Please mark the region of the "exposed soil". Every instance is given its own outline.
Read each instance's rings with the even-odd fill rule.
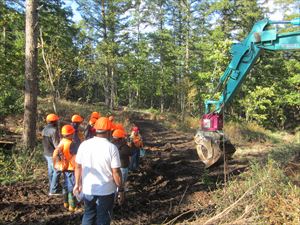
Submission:
[[[204,166],[198,159],[193,141],[193,134],[189,134],[166,129],[157,122],[143,119],[134,122],[140,127],[146,146],[146,156],[141,159],[141,163],[140,170],[136,172],[131,172],[129,176],[129,189],[126,195],[127,202],[122,206],[116,206],[114,209],[114,215],[113,224],[161,224],[171,222],[168,224],[181,223],[185,220],[192,221],[198,216],[214,209],[210,199],[209,191],[215,188],[216,182],[222,182],[223,176],[223,167],[217,167],[210,170],[210,173],[204,170]],[[70,213],[63,208],[63,204],[62,197],[48,197],[48,186],[47,173],[45,164],[45,176],[38,181],[33,183],[19,183],[8,186],[0,186],[0,224],[45,224],[49,225],[70,224],[81,224],[82,212]],[[228,170],[233,174],[242,172],[247,167],[247,162],[239,162],[232,160],[229,164]]]

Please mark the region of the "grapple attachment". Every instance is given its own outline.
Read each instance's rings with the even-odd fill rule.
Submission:
[[[205,165],[206,169],[210,167],[218,162],[223,159],[223,149],[225,146],[225,150],[226,158],[231,158],[231,157],[236,150],[229,140],[225,138],[223,133],[219,132],[215,132],[209,131],[198,130],[194,138],[195,140],[196,145],[197,153],[200,159]]]

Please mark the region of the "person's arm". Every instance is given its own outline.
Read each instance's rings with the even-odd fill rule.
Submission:
[[[52,142],[55,148],[59,145],[60,141],[59,134],[57,130],[54,132],[53,132],[51,136]]]
[[[84,138],[87,139],[91,137],[89,137],[90,135],[90,131],[91,125],[88,124],[85,129],[84,132]]]
[[[118,189],[122,189],[123,188],[122,183],[122,179],[121,172],[120,168],[112,168],[112,173],[115,184],[117,185]]]
[[[57,147],[54,151],[52,156],[53,160],[53,166],[56,171],[57,169],[57,164],[56,166],[57,162],[58,152],[59,151]]]
[[[131,134],[128,139],[128,145],[129,147],[133,147],[133,138]]]
[[[73,194],[75,195],[79,195],[77,194],[81,193],[82,189],[82,165],[77,163],[76,162],[75,171],[75,185],[73,189]]]
[[[118,188],[117,190],[118,192],[118,202],[120,205],[123,204],[124,200],[124,187],[122,183],[122,179],[121,172],[120,168],[112,168],[112,173],[114,181],[116,184]]]

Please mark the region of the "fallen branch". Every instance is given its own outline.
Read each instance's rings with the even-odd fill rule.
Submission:
[[[291,165],[296,167],[300,167],[300,163],[289,162],[288,165]]]
[[[192,209],[190,210],[185,212],[179,215],[168,222],[162,225],[164,225],[173,224],[177,219],[184,215],[194,211],[194,209]]]
[[[221,224],[224,225],[234,225],[243,224],[247,224],[250,222],[248,221],[254,218],[250,217],[252,218],[244,218],[252,211],[256,204],[251,204],[253,205],[246,205],[246,206],[242,215],[237,218],[236,220],[232,221],[228,222],[230,223]]]
[[[183,194],[179,203],[179,207],[180,206],[183,199],[186,193],[188,188],[189,188],[189,185],[187,185],[185,190]]]
[[[225,209],[220,213],[208,220],[202,225],[205,225],[214,224],[223,217],[225,216],[235,208],[241,200],[247,196],[250,193],[259,185],[264,182],[262,181],[251,187],[237,200],[231,205]]]

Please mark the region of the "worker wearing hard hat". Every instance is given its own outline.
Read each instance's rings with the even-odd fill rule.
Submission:
[[[83,121],[83,119],[80,115],[76,114],[74,115],[73,115],[71,119],[72,123],[71,124],[75,130],[74,134],[73,135],[73,141],[76,146],[77,146],[77,150],[79,146],[82,141],[84,141],[84,135],[80,129],[80,125]]]
[[[61,132],[63,138],[57,148],[54,150],[53,157],[54,168],[58,171],[63,172],[64,176],[64,187],[65,191],[64,196],[64,207],[68,209],[70,212],[74,212],[76,208],[76,200],[73,194],[73,190],[75,182],[74,170],[75,168],[75,157],[77,152],[77,148],[74,144],[73,137],[75,130],[72,125],[63,125]]]
[[[126,135],[126,133],[124,129],[116,129],[112,134],[112,143],[116,145],[119,151],[121,164],[121,168],[120,168],[122,175],[122,181],[124,185],[124,189],[126,190],[126,183],[128,175],[128,170],[130,159],[132,155],[132,153],[131,149],[127,144],[126,139],[125,141]],[[118,127],[123,127],[123,126],[119,124]]]
[[[109,133],[111,130],[111,124],[107,117],[101,117],[96,122],[94,126],[96,130],[96,136],[83,142],[79,148],[76,157],[75,180],[75,186],[73,192],[75,195],[79,195],[82,191],[84,197],[83,198],[85,210],[82,221],[82,225],[91,224],[110,224],[114,200],[116,191],[118,191],[119,199],[119,203],[122,203],[124,199],[124,190],[122,182],[120,167],[121,165],[118,149],[115,145],[108,141]]]
[[[85,140],[89,139],[95,136],[96,133],[94,127],[93,127],[96,121],[100,118],[100,114],[97,112],[92,112],[87,126],[86,127],[84,131]]]
[[[139,128],[136,126],[132,128],[132,130],[131,134],[129,138],[129,145],[132,149],[133,153],[130,164],[129,168],[133,171],[138,170],[139,166],[140,151],[143,146],[143,141],[139,131]]]
[[[54,149],[58,146],[60,137],[59,139],[58,123],[59,117],[55,114],[51,114],[47,115],[46,120],[47,124],[42,131],[44,154],[45,159],[47,160],[48,168],[49,190],[49,195],[56,195],[60,194],[58,192],[59,180],[61,173],[54,170],[52,157]]]

